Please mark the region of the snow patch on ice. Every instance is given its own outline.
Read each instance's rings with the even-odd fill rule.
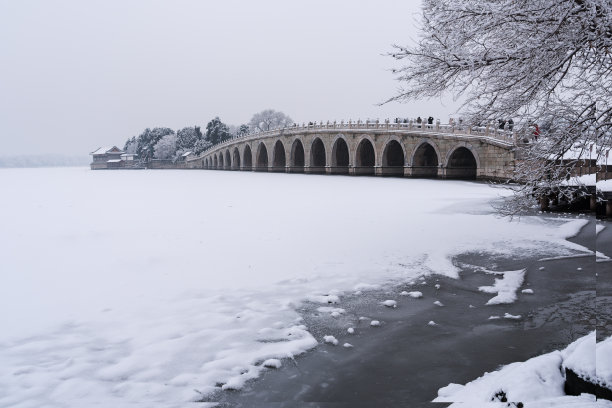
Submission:
[[[375,327],[377,327],[381,325],[380,321],[376,320],[372,320],[370,323],[370,326]]]
[[[526,289],[521,290],[521,293],[526,294],[534,294],[534,291],[532,289],[528,288]]]
[[[489,300],[486,304],[489,305],[513,303],[517,298],[516,293],[524,281],[524,276],[526,269],[520,269],[522,270],[508,271],[485,271],[489,273],[502,275],[501,279],[496,278],[493,286],[483,286],[479,287],[479,290],[486,293],[497,293],[497,295]]]

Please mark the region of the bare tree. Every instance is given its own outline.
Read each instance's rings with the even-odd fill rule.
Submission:
[[[519,117],[514,129],[532,135],[534,124],[540,124],[541,137],[523,148],[516,164],[516,179],[521,183],[513,186],[515,195],[509,211],[516,211],[530,204],[529,196],[544,196],[551,188],[562,189],[563,182],[583,160],[603,158],[611,146],[612,99],[612,4],[609,0],[423,0],[421,38],[415,47],[394,46],[396,51],[390,55],[403,64],[394,71],[404,86],[389,102],[440,96],[447,93],[466,100],[461,109],[472,124]]]
[[[252,118],[249,123],[249,128],[253,131],[258,132],[270,130],[276,128],[285,126],[289,126],[293,124],[293,120],[288,116],[281,112],[270,109],[268,109],[261,112],[254,114]]]

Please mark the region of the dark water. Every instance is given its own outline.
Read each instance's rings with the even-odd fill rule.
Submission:
[[[612,310],[612,262],[595,263],[594,256],[545,261],[534,259],[491,259],[479,254],[466,254],[454,260],[462,267],[461,278],[456,280],[438,276],[427,277],[425,285],[419,281],[360,295],[345,296],[340,306],[348,312],[338,319],[316,311],[317,305],[306,305],[301,311],[305,324],[321,343],[324,335],[335,335],[340,342],[339,346],[322,344],[314,350],[293,360],[284,360],[282,369],[267,371],[263,377],[250,383],[240,392],[217,392],[205,401],[218,401],[222,407],[443,407],[449,404],[431,404],[439,388],[451,383],[465,383],[510,362],[521,361],[563,347],[598,327],[598,336],[611,335],[612,323],[600,312]],[[476,270],[471,265],[491,267],[493,262],[496,270],[528,269],[522,288],[533,288],[534,295],[520,294],[514,304],[484,306],[493,295],[477,291],[479,286],[492,284],[495,277]],[[594,249],[595,245],[594,219],[573,241]],[[608,222],[608,227],[598,235],[597,244],[600,251],[612,253],[612,226]],[[401,290],[417,290],[423,292],[422,300],[397,295]],[[489,320],[490,315],[522,315],[520,320]],[[398,309],[385,308],[379,303],[387,299],[398,300]],[[370,320],[359,320],[360,316],[381,320],[381,327],[369,327]],[[349,327],[354,327],[356,332],[352,336],[345,331]],[[340,345],[348,341],[355,347],[345,348]],[[598,294],[599,320],[596,308],[596,289]],[[443,307],[432,304],[436,299],[443,303]],[[437,326],[427,325],[433,319]]]

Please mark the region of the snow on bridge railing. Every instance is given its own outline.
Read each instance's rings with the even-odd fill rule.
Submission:
[[[258,132],[251,132],[241,136],[236,136],[211,146],[197,156],[188,161],[197,160],[205,155],[208,151],[230,145],[239,140],[245,141],[273,136],[279,133],[308,130],[324,129],[347,130],[357,129],[406,130],[427,133],[452,134],[466,136],[489,137],[507,143],[516,145],[532,141],[532,135],[520,135],[514,130],[500,129],[491,123],[484,126],[472,126],[459,123],[453,123],[441,124],[439,120],[432,124],[423,122],[419,123],[412,120],[405,122],[391,122],[387,119],[383,122],[378,120],[354,121],[336,121],[323,123],[322,121],[318,123],[314,122],[290,125]]]

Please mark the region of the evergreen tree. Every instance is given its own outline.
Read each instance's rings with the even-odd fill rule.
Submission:
[[[216,117],[208,123],[206,127],[206,135],[205,139],[211,143],[216,144],[221,142],[230,138],[230,134],[228,126],[221,121],[218,116]]]

